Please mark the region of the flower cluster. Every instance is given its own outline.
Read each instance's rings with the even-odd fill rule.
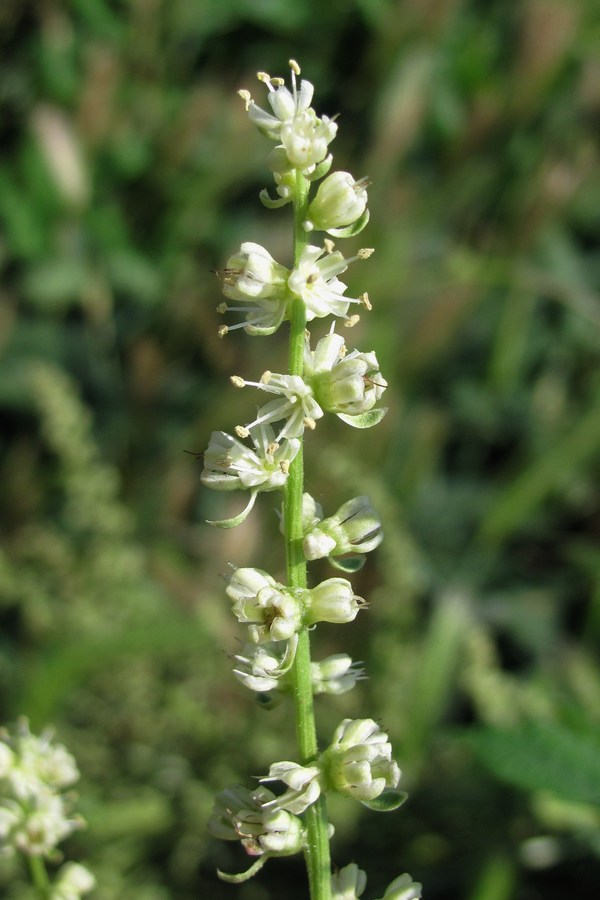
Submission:
[[[74,795],[64,791],[78,781],[79,775],[74,758],[63,746],[52,742],[52,732],[46,731],[39,737],[32,734],[26,721],[21,719],[13,734],[3,729],[0,734],[0,852],[8,855],[19,852],[27,856],[51,858],[55,855],[57,845],[75,830],[82,827],[84,823],[81,818],[72,814]],[[94,879],[84,867],[77,864],[66,864],[59,872],[58,878],[53,887],[54,897],[75,900],[94,887]]]
[[[294,266],[287,268],[258,243],[244,242],[231,256],[221,274],[225,300],[217,309],[222,314],[239,313],[241,321],[218,329],[221,336],[241,327],[248,335],[269,336],[285,322],[290,322],[290,372],[264,371],[257,381],[233,374],[230,381],[237,388],[251,388],[269,396],[252,420],[237,424],[234,435],[214,431],[204,456],[203,484],[218,490],[246,490],[251,495],[243,511],[233,518],[211,522],[222,527],[235,527],[247,517],[259,493],[281,489],[284,497],[281,527],[287,541],[288,583],[283,583],[261,568],[234,566],[225,586],[234,617],[247,628],[247,640],[234,658],[234,675],[266,705],[293,695],[300,734],[304,728],[303,763],[286,760],[273,763],[254,792],[236,784],[218,795],[209,827],[215,837],[238,841],[255,862],[244,874],[220,876],[235,883],[251,877],[270,856],[283,856],[324,845],[326,819],[304,814],[315,803],[321,811],[325,794],[339,793],[380,811],[396,809],[407,797],[397,789],[401,775],[386,732],[372,719],[343,719],[328,746],[319,753],[314,731],[311,694],[339,694],[352,689],[365,674],[361,666],[342,652],[313,663],[308,652],[308,630],[320,623],[349,624],[366,605],[345,577],[330,577],[311,587],[306,576],[307,563],[323,558],[345,573],[355,572],[382,540],[382,523],[367,496],[353,497],[327,518],[314,498],[302,491],[304,437],[329,413],[354,428],[371,428],[382,419],[386,411],[378,405],[387,386],[374,351],[349,350],[335,323],[313,344],[305,325],[329,317],[351,327],[359,320],[356,308],[372,309],[367,293],[351,298],[340,276],[355,262],[369,258],[370,248],[345,257],[330,239],[357,235],[368,222],[368,179],[331,171],[332,156],[328,149],[337,132],[336,122],[312,109],[313,85],[298,78],[301,69],[291,60],[291,90],[282,79],[259,73],[258,78],[268,89],[268,109],[260,107],[246,90],[240,91],[250,119],[274,145],[267,159],[275,183],[275,198],[263,189],[259,199],[271,210],[293,203],[295,227]],[[353,864],[332,877],[331,889],[334,900],[352,900],[361,896],[367,877]],[[420,886],[403,874],[386,889],[386,900],[406,900],[420,896]],[[329,235],[320,241],[312,236],[319,231]],[[315,867],[322,874],[329,864]],[[278,783],[273,792],[264,785]]]

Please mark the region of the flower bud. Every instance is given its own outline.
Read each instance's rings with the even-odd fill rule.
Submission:
[[[241,245],[240,250],[229,258],[223,274],[223,292],[226,297],[240,301],[252,301],[260,299],[280,299],[285,291],[286,284],[289,273],[285,267],[277,263],[265,248],[258,244],[251,242],[246,242]]]
[[[340,793],[349,795],[362,802],[374,800],[387,788],[396,788],[401,774],[398,766],[391,757],[391,746],[386,735],[372,719],[357,720],[345,719],[336,730],[332,743],[323,753],[319,761],[322,768],[324,777],[329,785]]]
[[[306,231],[319,230],[326,231],[350,225],[357,221],[364,213],[368,199],[365,179],[356,181],[349,172],[335,172],[323,180],[318,189],[315,197],[308,207],[307,216],[304,226]]]
[[[319,662],[311,662],[311,676],[314,694],[327,693],[336,695],[347,692],[353,688],[358,680],[364,677],[364,669],[353,663],[351,657],[346,654],[335,654]]]
[[[351,583],[343,578],[334,577],[324,581],[309,591],[310,598],[305,619],[306,624],[313,624],[321,621],[339,624],[350,622],[354,620],[359,610],[364,604],[363,599],[354,595]]]
[[[361,496],[344,503],[333,516],[324,519],[306,533],[303,542],[304,555],[309,561],[327,556],[335,557],[347,554],[366,553],[378,546],[383,538],[380,518],[373,508],[367,496]]]

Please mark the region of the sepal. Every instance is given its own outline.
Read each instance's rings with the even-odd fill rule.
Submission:
[[[342,228],[330,228],[326,229],[327,233],[337,238],[349,238],[358,235],[366,226],[370,218],[370,213],[367,208],[362,215],[352,224]]]
[[[381,812],[387,812],[396,810],[405,803],[409,796],[407,792],[389,789],[384,791],[378,796],[370,800],[365,800],[361,801],[364,806],[374,811]]]
[[[375,426],[383,419],[387,412],[387,408],[378,408],[359,415],[351,415],[339,413],[337,415],[340,420],[354,428],[361,429],[367,429]]]

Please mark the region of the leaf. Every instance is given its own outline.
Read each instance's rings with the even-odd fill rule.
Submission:
[[[374,811],[385,812],[394,811],[404,804],[408,798],[408,793],[404,791],[398,791],[394,789],[386,790],[377,797],[369,801],[361,801],[364,806]]]
[[[378,424],[383,418],[387,412],[387,408],[380,408],[371,410],[365,413],[357,415],[350,415],[338,413],[338,418],[347,424],[358,429],[368,429]]]
[[[486,766],[499,778],[518,787],[530,790],[545,790],[569,801],[600,805],[600,739],[596,733],[575,730],[553,723],[537,723],[531,722],[512,730],[490,729],[476,729],[467,735],[467,741],[481,761]]]

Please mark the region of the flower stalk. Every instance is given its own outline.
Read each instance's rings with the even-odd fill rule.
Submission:
[[[239,841],[254,861],[242,874],[218,874],[231,884],[252,878],[269,858],[303,851],[306,860],[311,900],[349,900],[362,894],[367,877],[352,863],[342,878],[332,874],[329,842],[334,832],[327,815],[327,793],[338,792],[381,812],[396,809],[407,797],[396,789],[401,776],[387,735],[373,719],[343,720],[326,748],[319,747],[314,714],[314,694],[345,692],[365,676],[362,668],[343,652],[316,663],[311,660],[311,635],[316,623],[347,624],[366,606],[345,577],[331,577],[314,586],[309,583],[307,563],[325,557],[333,567],[350,575],[363,565],[366,553],[376,548],[383,537],[381,522],[366,496],[349,499],[330,518],[304,489],[304,438],[328,412],[354,428],[373,428],[386,412],[376,405],[387,386],[374,352],[347,351],[345,342],[333,325],[312,350],[307,324],[331,316],[352,327],[360,316],[347,314],[352,303],[370,311],[369,296],[345,297],[346,285],[337,278],[355,261],[368,258],[373,251],[367,248],[348,258],[335,249],[330,237],[315,245],[313,235],[320,230],[336,237],[353,237],[368,223],[367,179],[356,180],[347,172],[328,174],[333,158],[327,150],[337,131],[337,123],[312,109],[313,86],[303,79],[298,86],[299,66],[290,60],[292,90],[282,80],[260,72],[258,78],[267,88],[271,113],[258,106],[247,90],[240,91],[251,121],[276,145],[268,157],[278,197],[273,200],[264,189],[259,198],[269,210],[293,204],[293,266],[288,270],[259,245],[247,241],[230,258],[224,271],[224,295],[242,306],[219,305],[219,313],[243,312],[244,321],[219,328],[220,337],[239,327],[252,336],[269,336],[285,322],[289,323],[288,374],[266,371],[254,382],[236,374],[230,378],[236,388],[251,387],[275,397],[260,408],[254,421],[235,427],[237,437],[214,431],[204,458],[203,484],[216,490],[248,490],[251,497],[239,515],[209,524],[231,529],[246,518],[260,493],[277,490],[283,492],[282,525],[285,541],[286,583],[258,568],[235,568],[226,589],[236,619],[248,628],[248,642],[234,658],[234,674],[245,687],[260,694],[264,704],[292,697],[299,761],[274,762],[254,793],[237,784],[218,795],[209,828],[217,838]],[[386,897],[420,897],[420,886],[405,875],[391,884]],[[263,786],[274,781],[283,785],[278,794]],[[314,182],[325,179],[315,193]]]

